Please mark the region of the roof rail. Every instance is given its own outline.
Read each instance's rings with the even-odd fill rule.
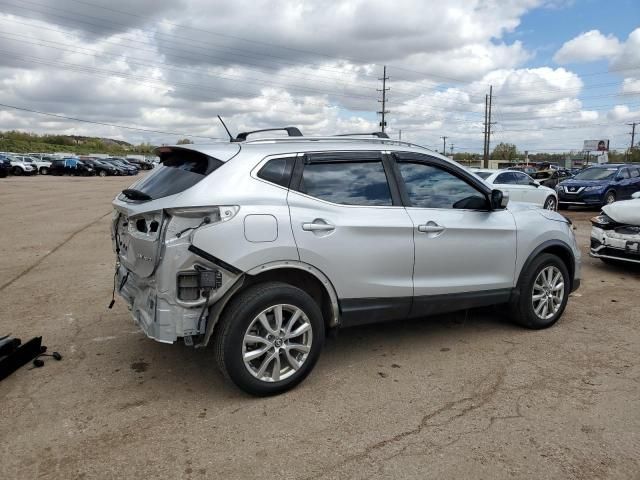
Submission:
[[[340,136],[303,136],[299,137],[281,137],[263,138],[247,141],[246,144],[273,143],[285,143],[292,142],[296,143],[307,142],[363,142],[392,145],[399,145],[420,148],[431,152],[435,152],[435,150],[421,145],[399,140],[388,138],[367,138]]]
[[[273,128],[257,130],[246,132],[239,133],[236,137],[232,142],[242,142],[246,140],[248,136],[257,133],[273,131],[286,131],[289,137],[302,137],[302,133],[298,128],[294,127],[285,127],[281,128]]]
[[[358,136],[373,136],[378,138],[389,139],[389,136],[384,132],[374,132],[370,133],[357,133],[341,134],[333,135],[337,137]]]

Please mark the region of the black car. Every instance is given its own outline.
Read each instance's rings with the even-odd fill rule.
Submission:
[[[51,165],[50,170],[50,174],[59,176],[62,175],[91,176],[96,174],[95,169],[76,158],[63,158],[65,159],[54,160]]]
[[[109,158],[101,159],[100,161],[107,164],[115,166],[121,169],[129,175],[137,175],[138,171],[138,168],[127,164],[120,159],[111,157]]]
[[[91,158],[81,158],[80,161],[94,170],[96,175],[103,177],[108,176],[113,176],[122,174],[116,167],[107,163],[102,163],[99,159]]]
[[[555,189],[555,188],[558,183],[571,177],[571,173],[567,170],[553,170],[541,170],[531,174],[530,176],[544,186]]]
[[[11,172],[12,168],[11,163],[9,158],[3,155],[0,155],[0,178],[4,178],[8,176]]]
[[[130,164],[132,164],[142,170],[149,170],[153,168],[153,163],[149,161],[145,160],[138,159],[132,158],[126,158],[126,161]]]

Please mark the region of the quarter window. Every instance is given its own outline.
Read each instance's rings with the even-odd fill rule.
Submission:
[[[412,206],[421,208],[458,209],[478,209],[486,207],[486,197],[480,192],[463,180],[441,168],[421,163],[402,162],[398,165],[408,193],[410,201]]]
[[[284,187],[288,187],[294,163],[295,163],[295,157],[290,157],[288,158],[279,158],[268,161],[260,170],[257,175],[260,178]]]
[[[341,161],[337,162],[325,161],[304,165],[300,187],[300,191],[314,197],[334,203],[348,205],[387,206],[393,205],[390,190],[381,159],[375,161]]]

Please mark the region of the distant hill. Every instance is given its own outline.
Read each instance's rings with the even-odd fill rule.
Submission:
[[[128,153],[151,153],[156,146],[148,144],[134,145],[125,141],[108,138],[71,135],[61,135],[45,134],[41,135],[33,133],[16,131],[10,131],[0,132],[0,151],[20,153],[41,152],[52,153],[57,151],[72,152],[80,154],[99,153],[123,154]]]

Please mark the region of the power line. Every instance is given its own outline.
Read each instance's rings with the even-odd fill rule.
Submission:
[[[165,131],[156,130],[127,126],[116,124],[95,121],[46,112],[0,103],[0,107],[8,108],[57,118],[85,123],[94,124],[104,126],[115,127],[130,130],[161,134],[170,135],[174,135],[186,137],[200,138],[213,139],[217,139],[217,137],[212,137]]]

